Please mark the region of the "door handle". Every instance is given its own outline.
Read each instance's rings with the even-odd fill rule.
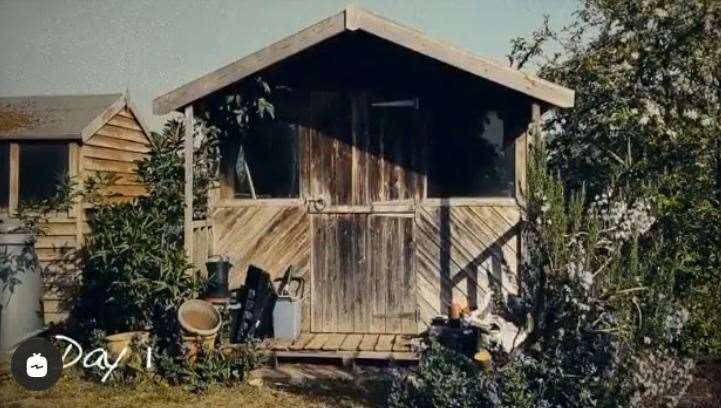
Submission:
[[[316,198],[309,198],[306,200],[308,204],[309,209],[315,212],[322,212],[326,207],[326,203],[324,198],[320,197]]]

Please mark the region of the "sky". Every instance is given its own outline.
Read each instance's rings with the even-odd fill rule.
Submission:
[[[129,91],[133,101],[151,127],[158,129],[164,120],[152,114],[152,99],[185,83],[266,46],[343,9],[350,2],[341,0],[14,0],[0,0],[0,96],[56,94],[109,93]],[[541,24],[544,15],[549,15],[552,26],[558,27],[569,22],[579,2],[571,0],[360,0],[352,3],[466,49],[478,55],[504,63],[512,38],[528,35]]]

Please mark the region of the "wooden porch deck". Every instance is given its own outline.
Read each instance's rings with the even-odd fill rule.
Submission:
[[[344,364],[357,360],[385,360],[411,362],[418,361],[418,353],[411,351],[410,341],[414,337],[407,335],[382,334],[332,333],[306,333],[301,334],[295,341],[287,341],[270,339],[263,342],[263,346],[274,358],[291,359],[341,359]]]

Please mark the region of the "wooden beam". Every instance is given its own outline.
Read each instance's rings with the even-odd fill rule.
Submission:
[[[340,12],[271,45],[184,85],[157,98],[153,102],[153,111],[157,114],[166,114],[170,112],[242,79],[284,59],[338,34],[345,30],[345,12]]]
[[[72,182],[76,183],[77,188],[81,188],[83,187],[80,174],[81,166],[81,162],[80,147],[78,143],[74,142],[69,144],[69,176]],[[82,198],[77,198],[72,206],[69,210],[69,216],[74,217],[75,218],[76,238],[76,242],[79,247],[82,243],[83,237],[83,233],[82,229],[84,220],[82,205]]]
[[[185,177],[184,194],[185,200],[184,223],[184,246],[187,256],[192,257],[193,249],[193,232],[192,228],[193,216],[193,144],[194,119],[193,106],[189,105],[185,107],[184,132],[184,165]]]
[[[510,135],[514,137],[514,165],[515,163],[514,176],[515,196],[519,203],[525,202],[525,197],[527,193],[527,164],[528,150],[529,134],[531,131],[532,122],[523,127],[521,134],[516,137],[516,135]],[[523,115],[524,119],[527,115]]]
[[[9,164],[10,168],[9,170],[10,174],[9,181],[9,214],[13,215],[18,208],[19,198],[19,143],[10,143]]]
[[[531,119],[532,119],[533,139],[541,137],[540,129],[541,119],[541,107],[539,103],[533,103],[532,108],[532,114]],[[537,140],[532,140],[531,143],[539,142]]]
[[[575,95],[574,91],[559,85],[524,72],[474,55],[449,43],[434,39],[422,33],[365,10],[359,9],[354,11],[354,22],[361,30],[372,34],[391,42],[473,74],[535,98],[563,108],[573,107]]]
[[[476,56],[451,44],[433,39],[422,33],[354,6],[349,6],[346,10],[334,15],[269,46],[177,88],[153,100],[153,112],[160,115],[166,114],[223,88],[323,41],[345,31],[364,31],[467,72],[559,107],[571,107],[574,103],[574,91],[524,72]]]

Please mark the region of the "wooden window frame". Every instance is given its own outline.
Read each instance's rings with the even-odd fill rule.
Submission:
[[[20,146],[23,144],[31,144],[36,141],[16,141],[5,142],[9,145],[9,186],[8,208],[0,208],[0,212],[4,213],[11,218],[15,216],[20,202]],[[79,156],[80,148],[78,143],[73,141],[58,141],[67,145],[68,162],[68,176],[71,178],[78,176],[79,166]],[[57,212],[55,216],[71,218],[77,214],[77,208],[74,206],[66,212]]]
[[[272,197],[258,198],[255,192],[252,173],[248,167],[246,161],[246,170],[249,180],[253,197],[244,197],[240,198],[235,196],[234,163],[222,159],[223,153],[221,149],[221,158],[220,169],[221,175],[219,199],[214,206],[215,208],[230,207],[250,207],[254,206],[269,207],[285,207],[304,205],[302,182],[301,177],[302,173],[301,165],[302,167],[301,147],[298,134],[296,134],[296,147],[295,151],[298,176],[297,179],[297,197]],[[225,150],[237,148],[236,144],[229,146],[225,146]]]

